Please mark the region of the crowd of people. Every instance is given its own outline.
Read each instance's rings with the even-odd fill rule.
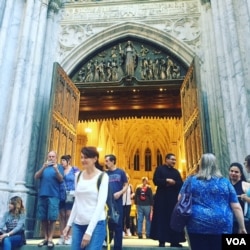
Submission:
[[[83,147],[81,151],[81,161],[83,170],[71,165],[71,155],[61,155],[60,165],[57,161],[57,155],[55,151],[48,152],[47,160],[35,174],[35,179],[39,180],[39,184],[37,208],[37,218],[40,222],[44,238],[37,247],[47,246],[49,249],[54,247],[53,237],[55,232],[55,223],[59,219],[60,227],[60,237],[57,244],[71,245],[71,250],[81,250],[101,249],[113,242],[113,250],[121,250],[123,237],[136,236],[140,239],[147,238],[159,241],[159,247],[165,247],[165,243],[170,243],[171,247],[182,247],[182,243],[188,240],[192,250],[210,250],[221,250],[222,234],[245,234],[250,233],[250,183],[246,180],[245,173],[250,173],[250,155],[246,156],[243,167],[238,161],[230,164],[228,178],[223,176],[218,165],[214,154],[208,153],[202,155],[196,172],[183,182],[180,172],[175,168],[176,156],[171,153],[166,155],[164,164],[155,168],[152,180],[157,189],[154,194],[147,177],[141,177],[141,184],[134,188],[130,181],[129,175],[122,169],[116,166],[116,156],[112,154],[105,155],[105,161],[106,171],[99,163],[99,153],[95,147]],[[8,209],[0,222],[0,244],[3,250],[9,250],[15,247],[19,247],[26,243],[25,236],[25,211],[22,198],[14,195],[9,201]],[[176,232],[171,228],[170,223],[172,212],[176,204],[185,191],[188,184],[192,195],[192,214],[186,226],[186,232]],[[119,221],[115,224],[108,223],[106,205],[109,189],[110,189],[114,198],[119,215]]]

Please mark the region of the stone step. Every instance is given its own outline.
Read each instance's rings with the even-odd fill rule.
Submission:
[[[137,249],[155,250],[157,246],[158,245],[152,246],[147,246],[141,245],[142,246],[135,245],[137,246],[123,246],[122,250],[139,250]],[[26,244],[28,245],[25,245],[20,248],[16,248],[15,250],[36,250],[34,249],[46,250],[50,248],[43,246],[45,247],[39,247],[36,245],[30,244]],[[184,246],[181,248],[172,247],[166,246],[165,248],[161,248],[159,249],[176,250],[189,250],[189,247],[185,246]],[[70,246],[66,246],[62,245],[63,246],[55,245],[53,249],[60,250],[70,250]],[[112,245],[111,247],[111,250],[113,249]],[[103,250],[107,249],[105,248],[103,248]],[[1,246],[0,249],[2,250]]]
[[[139,239],[136,237],[125,237],[127,238],[123,238],[123,250],[137,250],[139,249],[154,250],[159,247],[158,246],[158,241],[156,241],[149,239]],[[37,244],[43,239],[27,239],[27,244],[23,246],[14,250],[33,250],[37,249],[44,250],[48,250],[49,248],[45,246],[43,247],[38,247]],[[190,249],[187,242],[182,243],[183,247],[182,248],[170,247],[168,242],[167,244],[166,242],[166,247],[164,248],[158,248],[160,249],[177,250],[179,249],[188,250]],[[70,246],[62,245],[56,245],[56,243],[53,249],[58,250],[70,250]],[[59,239],[54,239],[53,241],[55,244],[58,240]],[[103,250],[105,250],[108,248],[103,247]],[[113,249],[112,243],[111,245],[111,250]],[[2,250],[1,246],[0,250]]]

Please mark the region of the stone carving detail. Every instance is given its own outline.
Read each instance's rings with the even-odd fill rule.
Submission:
[[[123,77],[128,79],[135,78],[138,80],[165,80],[180,79],[184,77],[185,73],[185,68],[170,55],[155,48],[149,45],[143,44],[137,41],[131,41],[129,40],[124,42],[116,44],[109,48],[102,51],[95,55],[88,61],[83,64],[79,70],[73,77],[74,82],[115,82],[120,81]]]
[[[81,43],[82,43],[85,38],[90,36],[94,34],[93,29],[91,24],[87,24],[85,25],[69,25],[63,26],[60,33],[59,42],[61,46],[66,47],[72,48]]]
[[[139,4],[132,1],[128,4],[123,1],[119,1],[121,3],[114,4],[114,1],[109,0],[112,2],[112,5],[107,5],[103,3],[98,6],[89,5],[83,4],[80,6],[70,5],[64,10],[63,20],[75,20],[89,20],[91,23],[100,21],[102,19],[111,23],[119,21],[127,21],[122,19],[128,19],[132,17],[137,18],[142,18],[143,16],[144,20],[150,21],[152,19],[157,20],[163,16],[170,15],[180,16],[185,15],[195,14],[199,12],[199,5],[197,0],[181,1],[163,1],[160,3],[153,3],[148,1],[143,4]],[[84,2],[90,2],[89,0]],[[79,1],[76,2],[80,4]],[[115,2],[118,2],[117,0]]]
[[[199,28],[198,27],[197,20],[189,18],[184,18],[179,20],[175,23],[175,27],[173,31],[178,38],[184,41],[190,41],[195,39],[199,36],[200,32]]]
[[[200,35],[200,28],[198,24],[199,18],[189,18],[185,17],[180,19],[174,20],[167,20],[165,23],[164,31],[171,34],[175,37],[185,42],[190,46],[194,45],[197,47]]]
[[[58,13],[62,5],[62,0],[50,0],[49,3],[49,11],[53,11],[54,13]]]
[[[59,37],[59,56],[64,56],[72,49],[94,34],[93,28],[91,24],[86,24],[84,25],[65,25],[61,27],[61,29]]]
[[[132,17],[134,21],[139,21],[154,28],[163,32],[169,33],[173,36],[189,45],[194,51],[198,51],[200,44],[200,37],[199,20],[200,12],[198,0],[174,1],[163,1],[160,3],[152,3],[150,0],[142,4],[135,3],[132,1],[128,4],[120,0],[116,0],[115,3],[110,0],[103,0],[97,5],[93,6],[93,0],[67,0],[69,4],[65,4],[65,8],[62,11],[62,21],[61,32],[59,41],[60,45],[58,48],[58,61],[60,61],[75,47],[87,40],[90,36],[103,31],[108,27],[123,22],[130,22]],[[69,35],[66,30],[71,30]],[[109,2],[112,2],[112,4],[105,5]],[[167,20],[164,25],[163,20]]]

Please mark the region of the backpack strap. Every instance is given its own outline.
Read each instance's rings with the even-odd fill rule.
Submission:
[[[104,172],[102,172],[99,176],[97,182],[97,188],[99,192],[99,190],[102,179],[104,175]]]
[[[82,171],[80,171],[77,177],[77,179],[76,183],[80,182],[79,181],[79,179],[82,173]]]

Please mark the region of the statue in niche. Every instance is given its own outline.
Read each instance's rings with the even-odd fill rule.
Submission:
[[[128,41],[125,47],[125,69],[126,75],[130,77],[134,76],[136,65],[137,67],[137,54],[135,48],[132,43],[131,41]]]
[[[87,71],[86,75],[85,82],[89,82],[93,81],[93,69],[92,60],[90,60],[87,64]]]
[[[153,62],[152,68],[153,74],[153,79],[157,80],[158,78],[159,80],[159,60],[157,57]]]
[[[112,61],[108,60],[106,68],[107,73],[106,80],[107,81],[111,81],[112,79],[112,67],[111,62]]]
[[[105,80],[104,64],[104,63],[103,59],[99,64],[98,66],[99,72],[99,80],[102,82],[106,81]]]
[[[145,57],[149,51],[148,49],[143,46],[145,45],[141,45],[141,49],[140,52],[142,57]]]
[[[117,49],[115,45],[111,50],[111,56],[112,58],[116,58],[117,56]]]
[[[167,60],[167,68],[166,72],[167,76],[167,79],[172,79],[172,74],[173,66],[173,62],[168,55]]]
[[[116,60],[113,59],[111,65],[111,75],[112,81],[118,81],[117,65],[117,64]]]
[[[145,58],[143,58],[141,62],[141,78],[142,80],[146,80],[147,78],[148,64],[148,60]]]
[[[179,66],[175,63],[173,64],[172,77],[174,79],[179,79],[180,77],[180,66]]]
[[[86,76],[86,72],[84,67],[82,67],[78,73],[77,79],[79,82],[83,82],[84,81]]]
[[[95,60],[94,65],[93,63],[94,75],[94,80],[93,78],[94,82],[98,82],[100,80],[99,73],[99,64],[98,60]]]
[[[148,80],[152,80],[153,78],[153,60],[150,58],[148,58],[148,65],[147,78]]]
[[[166,60],[163,58],[161,58],[160,63],[160,79],[162,80],[166,79]]]

